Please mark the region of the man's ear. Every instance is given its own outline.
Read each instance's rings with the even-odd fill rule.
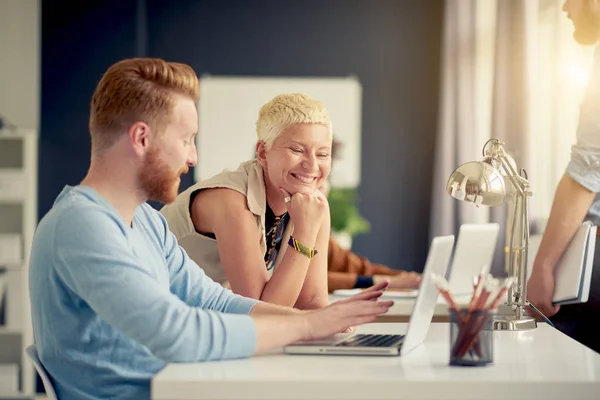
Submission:
[[[128,133],[128,138],[134,152],[138,155],[144,155],[147,150],[149,146],[149,140],[151,132],[149,126],[143,122],[139,121],[130,126]]]
[[[259,163],[263,168],[266,167],[267,163],[266,156],[266,145],[264,141],[261,140],[257,142],[256,147],[256,156]]]

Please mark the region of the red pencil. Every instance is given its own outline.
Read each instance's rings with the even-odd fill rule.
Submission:
[[[490,311],[497,309],[500,304],[504,298],[509,288],[514,282],[514,277],[508,277],[497,291],[497,292],[488,306],[483,309]],[[476,336],[483,328],[489,319],[489,315],[477,321],[473,329],[473,334]],[[467,346],[463,350],[459,352],[459,356],[464,356],[474,345],[478,343],[478,339],[472,341],[472,343],[467,343]]]

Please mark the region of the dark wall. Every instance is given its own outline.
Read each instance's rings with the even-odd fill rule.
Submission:
[[[132,0],[123,1],[111,0],[88,0],[81,2],[58,0],[43,0],[42,4],[41,87],[41,109],[39,163],[39,214],[40,218],[52,207],[53,201],[65,184],[75,185],[85,177],[90,159],[90,141],[88,128],[89,106],[95,86],[108,66],[119,59],[133,56],[135,48],[135,28],[136,2]]]
[[[354,249],[374,260],[399,268],[422,270],[427,251],[431,176],[438,100],[440,43],[443,6],[443,0],[409,1],[405,0],[201,1],[195,0],[97,1],[75,2],[66,9],[61,2],[44,0],[42,16],[42,107],[40,165],[40,216],[47,212],[56,196],[65,184],[77,184],[85,175],[89,161],[89,138],[87,126],[90,99],[96,83],[105,69],[119,59],[136,55],[147,55],[190,64],[198,74],[334,76],[357,75],[363,86],[363,99],[361,211],[372,224],[372,233],[356,236]],[[192,183],[192,173],[183,179],[182,190]]]

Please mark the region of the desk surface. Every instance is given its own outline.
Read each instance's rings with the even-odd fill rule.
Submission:
[[[152,399],[170,400],[181,399],[444,399],[544,399],[598,399],[600,391],[600,355],[545,324],[540,324],[536,330],[517,332],[494,332],[494,364],[486,367],[449,367],[449,325],[445,323],[433,323],[424,344],[402,357],[287,355],[279,351],[249,359],[191,364],[170,364],[153,378],[152,385]],[[407,325],[402,323],[383,323],[360,326],[359,331],[370,333],[403,333]]]

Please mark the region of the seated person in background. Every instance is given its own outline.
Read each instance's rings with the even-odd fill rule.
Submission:
[[[327,337],[355,325],[373,321],[376,315],[388,311],[391,301],[372,301],[380,296],[386,285],[380,285],[345,301],[314,311],[304,311],[265,303],[236,295],[211,280],[177,243],[162,215],[144,202],[150,199],[168,203],[176,199],[181,175],[198,161],[194,138],[198,128],[197,104],[199,88],[197,76],[189,66],[156,59],[129,59],[112,65],[101,79],[93,95],[89,125],[92,144],[90,169],[80,185],[65,187],[37,227],[31,252],[29,281],[34,340],[42,364],[48,372],[60,400],[81,399],[149,399],[150,378],[170,362],[193,362],[245,357],[301,340]],[[294,206],[307,201],[296,198]]]
[[[419,287],[421,280],[421,274],[402,270],[396,270],[380,264],[373,264],[368,259],[340,246],[335,240],[333,236],[330,237],[328,252],[328,288],[330,292],[341,289],[366,288],[379,283],[385,282],[389,283],[388,290],[399,289],[415,289]]]
[[[234,293],[276,304],[305,309],[315,309],[328,305],[327,277],[327,250],[330,233],[330,220],[328,203],[325,197],[318,189],[327,178],[331,167],[332,128],[329,113],[320,102],[305,95],[293,93],[278,95],[260,108],[256,125],[257,137],[256,158],[242,163],[237,170],[226,170],[211,178],[195,184],[180,194],[174,202],[165,206],[161,210],[178,242],[212,279],[231,289]]]

